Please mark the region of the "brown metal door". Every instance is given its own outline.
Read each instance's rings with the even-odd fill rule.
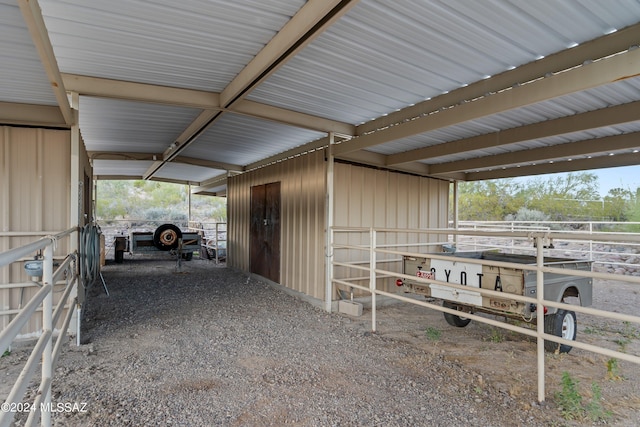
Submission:
[[[280,182],[251,187],[251,216],[250,231],[251,235],[250,252],[250,271],[279,284],[280,277]]]

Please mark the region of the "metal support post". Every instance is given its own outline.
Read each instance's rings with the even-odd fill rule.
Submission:
[[[333,155],[334,135],[332,131],[329,135],[329,144],[327,148],[327,162],[326,185],[326,218],[325,222],[326,226],[325,259],[325,310],[330,313],[332,309],[333,281],[333,229],[334,209],[333,205],[334,201],[334,159]]]
[[[371,228],[370,231],[370,267],[369,265],[370,273],[370,289],[371,293],[372,315],[372,332],[376,332],[376,275],[375,271],[376,265],[376,243],[377,237],[375,229]]]
[[[538,386],[538,401],[542,403],[545,399],[545,359],[544,338],[541,336],[544,332],[544,276],[542,270],[544,263],[544,257],[543,250],[544,238],[541,236],[536,237],[537,274],[536,275],[537,280],[536,284],[537,306],[537,322],[536,326],[537,332],[537,364]]]
[[[49,333],[49,337],[46,343],[42,358],[42,367],[41,372],[42,380],[42,384],[47,384],[46,388],[42,390],[43,398],[43,403],[46,408],[50,407],[51,397],[52,363],[53,363],[52,349],[52,338],[53,326],[52,322],[53,308],[53,288],[52,288],[43,301],[43,317],[42,334]],[[44,248],[43,272],[43,286],[49,285],[53,287],[53,242]],[[41,426],[51,426],[51,415],[50,411],[43,411],[41,415]]]

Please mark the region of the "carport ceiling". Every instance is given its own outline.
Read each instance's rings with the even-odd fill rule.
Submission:
[[[393,0],[182,0],[135,1],[131,0],[0,0],[0,120],[2,124],[69,128],[77,122],[98,179],[152,179],[193,184],[195,193],[224,193],[226,177],[324,147],[331,141],[337,159],[446,179],[475,180],[640,164],[640,1],[636,0]]]

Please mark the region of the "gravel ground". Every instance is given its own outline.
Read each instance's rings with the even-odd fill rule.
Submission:
[[[53,403],[81,404],[75,411],[53,413],[54,426],[148,426],[277,426],[286,425],[309,426],[540,426],[567,425],[551,403],[539,405],[529,397],[514,398],[477,373],[436,351],[430,352],[387,334],[368,332],[361,322],[344,315],[327,313],[272,286],[203,259],[183,263],[182,272],[175,272],[175,261],[137,256],[120,265],[108,265],[102,270],[111,296],[107,296],[97,284],[87,309],[84,339],[87,343],[79,347],[72,344],[64,346],[54,377]],[[21,425],[26,417],[19,414],[16,424]],[[17,350],[9,358],[25,357]]]

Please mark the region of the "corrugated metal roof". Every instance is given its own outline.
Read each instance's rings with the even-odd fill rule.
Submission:
[[[214,91],[221,91],[264,46],[303,4],[304,0],[272,0],[268,5],[258,0],[182,0],[178,2],[171,0],[158,0],[151,2],[116,0],[88,2],[84,0],[39,0],[60,69],[68,73],[186,88]]]
[[[0,39],[0,101],[45,105],[56,105],[57,103],[50,84],[39,57],[33,44],[19,7],[14,0],[0,0],[0,27],[2,31]]]
[[[235,114],[225,114],[215,125],[210,128],[195,143],[181,153],[186,156],[219,161],[242,166],[264,159],[323,137],[325,133],[296,128],[273,122]]]
[[[180,134],[198,114],[199,110],[188,108],[120,100],[90,97],[82,96],[80,100],[80,113],[79,118],[81,130],[88,151],[132,152],[152,153],[162,153]]]
[[[401,126],[419,116],[484,95],[479,92],[424,111],[424,101],[437,99],[442,94],[453,95],[479,81],[484,88],[501,79],[491,77],[544,57],[556,59],[581,50],[585,43],[640,22],[640,0],[561,0],[486,0],[479,2],[464,0],[361,0],[349,9],[349,2],[306,2],[302,0],[201,0],[137,2],[126,0],[103,2],[38,0],[56,61],[39,57],[35,44],[42,48],[42,38],[32,38],[19,7],[11,0],[0,0],[0,102],[57,105],[46,70],[58,68],[63,75],[75,74],[91,78],[97,92],[80,98],[80,127],[88,151],[162,153],[181,135],[196,128],[180,155],[204,160],[197,166],[171,163],[171,158],[153,176],[184,181],[192,169],[191,182],[223,171],[217,167],[225,163],[235,167],[251,165],[324,137],[331,130],[339,129],[338,136],[361,135],[373,129],[349,125]],[[459,123],[413,134],[364,148],[371,152],[389,155],[601,109],[640,100],[640,78],[635,77],[635,67],[618,82],[559,97],[550,90],[547,100],[482,117],[481,113]],[[531,149],[639,131],[640,124],[636,121],[513,143],[415,161],[432,164]],[[109,175],[145,174],[151,163],[131,160],[128,167],[121,160],[95,160],[96,174]],[[128,81],[137,101],[110,98],[127,98],[127,92],[111,93],[113,80]],[[208,123],[197,120],[203,110],[184,106],[197,106],[220,116]],[[6,123],[19,123],[9,105],[0,104],[0,113],[10,111]],[[180,92],[173,104],[174,88],[196,89],[207,93]],[[50,110],[37,110],[51,126]],[[607,44],[622,52],[629,47],[620,43],[611,44]],[[548,71],[542,69],[528,79],[540,77]],[[599,50],[601,57],[617,52]],[[637,37],[628,37],[630,45],[638,42]],[[157,85],[142,88],[134,82]],[[395,121],[378,120],[389,114]],[[489,93],[505,88],[492,86]],[[224,105],[216,105],[219,93]],[[387,167],[384,158],[377,166]],[[208,160],[212,167],[202,169]]]
[[[504,71],[585,41],[637,22],[640,11],[640,5],[635,1],[623,1],[606,13],[593,13],[604,9],[600,1],[513,1],[470,2],[466,0],[451,1],[399,1],[395,2],[362,1],[348,14],[250,94],[250,99],[325,117],[358,124]]]
[[[142,176],[153,163],[152,161],[113,160],[103,160],[97,159],[93,161],[94,175],[115,176]]]
[[[191,182],[200,183],[225,173],[224,170],[185,164],[172,162],[167,164],[159,170],[157,174],[156,173],[157,178],[183,182]]]
[[[402,139],[370,148],[369,151],[384,154],[391,154],[448,142],[534,123],[538,123],[557,118],[629,103],[640,99],[640,77],[639,77],[538,103],[464,123],[424,133],[417,136]],[[542,145],[554,145],[559,143],[632,132],[640,131],[640,115],[639,120],[628,124],[606,127],[600,130],[594,129],[572,133],[570,139],[567,135],[527,141],[526,146],[519,144],[520,149],[540,147],[536,142],[545,141]],[[487,149],[476,152],[465,152],[458,155],[435,157],[422,161],[422,163],[430,164],[460,160],[466,158],[472,158],[504,152],[505,147],[513,149],[519,146],[502,146],[492,150]]]

